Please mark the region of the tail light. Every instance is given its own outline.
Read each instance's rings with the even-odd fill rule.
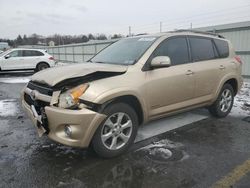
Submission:
[[[49,60],[55,60],[54,57],[49,57]]]
[[[239,63],[242,64],[243,63],[240,57],[239,56],[235,56],[235,60]]]

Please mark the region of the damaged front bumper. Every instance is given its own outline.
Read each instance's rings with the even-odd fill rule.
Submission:
[[[34,106],[28,104],[24,99],[22,96],[22,105],[25,110],[35,126],[36,126],[39,136],[43,135],[45,132],[49,138],[53,140],[62,144],[74,147],[80,147],[84,148],[88,147],[95,132],[98,127],[101,123],[106,117],[105,115],[96,112],[85,108],[78,110],[73,110],[60,108],[52,106],[45,106],[43,114],[39,115],[36,110]],[[70,136],[65,133],[65,126],[70,127],[71,131]]]

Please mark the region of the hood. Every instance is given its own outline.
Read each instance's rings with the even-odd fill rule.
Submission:
[[[77,78],[81,78],[83,77],[97,72],[105,74],[106,73],[123,73],[127,71],[127,66],[119,65],[108,64],[94,63],[81,63],[79,64],[60,66],[56,67],[47,69],[37,73],[32,76],[31,80],[39,83],[48,85],[52,87],[66,80]]]

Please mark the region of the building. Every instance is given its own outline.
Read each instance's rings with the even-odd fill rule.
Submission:
[[[212,26],[207,27],[197,28],[197,30],[205,31],[214,32],[223,36],[227,39],[228,39],[233,43],[236,53],[236,54],[240,56],[243,63],[242,75],[250,78],[250,21],[245,21],[247,22],[242,22],[227,24]]]
[[[9,48],[9,46],[7,42],[0,42],[0,50],[5,50]]]
[[[55,42],[54,41],[50,41],[48,44],[50,45],[48,46],[55,46]]]

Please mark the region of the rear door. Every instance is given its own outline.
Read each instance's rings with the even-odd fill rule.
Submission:
[[[24,50],[23,52],[24,60],[24,64],[25,68],[30,69],[32,69],[36,68],[37,62],[38,64],[41,58],[44,54],[42,52],[34,50]]]
[[[190,102],[193,99],[194,95],[195,79],[192,70],[192,63],[190,62],[189,51],[187,42],[187,38],[184,36],[175,37],[169,38],[164,41],[158,46],[149,59],[148,62],[151,62],[154,57],[161,56],[169,56],[171,63],[170,67],[159,68],[146,71],[146,79],[147,99],[149,107],[149,113],[152,118],[163,115],[168,112],[185,107],[191,105]]]
[[[192,59],[193,63],[193,69],[195,73],[196,80],[195,93],[195,98],[197,99],[197,103],[201,103],[211,99],[213,93],[217,87],[220,79],[220,74],[223,69],[221,69],[221,65],[218,61],[218,53],[216,49],[214,44],[213,39],[204,37],[194,36],[189,36],[189,41],[191,52]]]

